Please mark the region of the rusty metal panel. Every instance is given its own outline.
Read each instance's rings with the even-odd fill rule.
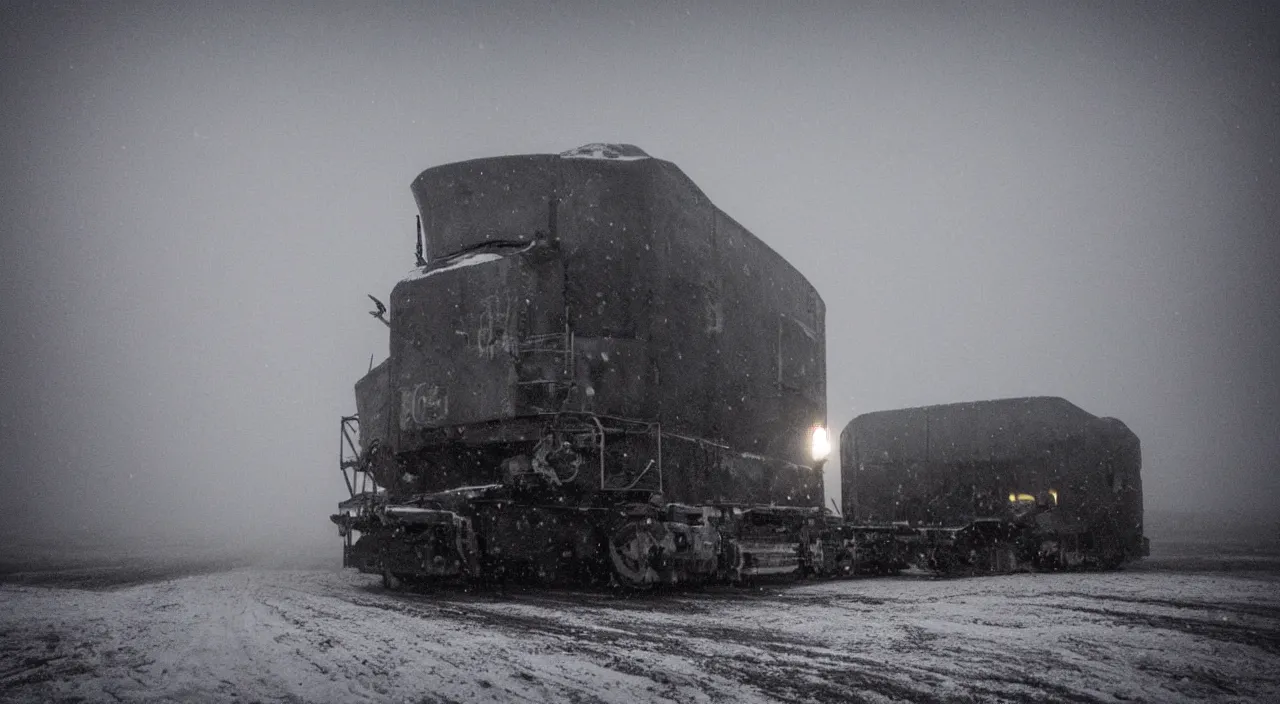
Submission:
[[[715,223],[725,311],[720,395],[729,403],[721,412],[735,416],[738,434],[726,437],[733,446],[797,463],[808,463],[803,442],[811,425],[825,423],[825,381],[820,364],[798,365],[796,361],[820,356],[822,347],[822,328],[820,300],[812,286],[775,252],[727,216],[720,214]]]
[[[564,355],[536,355],[527,343],[540,334],[563,333],[559,280],[562,271],[554,258],[481,253],[470,262],[461,261],[412,276],[396,286],[392,298],[392,355],[391,382],[399,441],[396,450],[403,451],[419,446],[419,431],[513,417],[521,411],[521,371],[545,385],[562,382],[558,369]],[[545,340],[547,348],[563,343]]]
[[[946,463],[1018,460],[1042,454],[1044,448],[1063,441],[1073,440],[1091,433],[1096,417],[1063,399],[1054,397],[1031,397],[950,404],[867,413],[851,421],[846,429],[863,453],[900,463],[926,461]]]
[[[557,188],[559,159],[551,154],[478,159],[435,167],[422,172],[410,187],[423,219],[424,250],[428,260],[437,260],[489,242],[530,242],[551,228],[550,201]]]
[[[563,247],[566,272],[566,296],[570,304],[570,325],[580,337],[646,339],[649,330],[648,321],[654,312],[650,300],[653,279],[660,274],[653,266],[650,190],[650,160],[617,163],[594,160],[565,159],[561,163],[561,181],[557,211],[557,235]]]
[[[670,500],[693,504],[706,503],[769,504],[818,507],[824,504],[822,471],[813,467],[681,438],[665,438],[663,446],[664,465],[676,468],[664,472],[664,495]]]
[[[443,270],[397,287],[392,300],[391,401],[400,452],[421,447],[426,429],[511,421],[528,414],[560,409],[583,410],[646,422],[661,422],[663,430],[800,466],[810,463],[806,443],[810,426],[825,423],[825,311],[820,297],[802,275],[760,240],[715,207],[674,164],[651,158],[616,161],[539,155],[478,160],[428,169],[411,187],[422,211],[427,252]],[[757,496],[780,502],[799,493],[789,482],[739,484],[738,472],[676,454],[669,458],[667,473],[683,495]],[[531,252],[446,272],[458,252],[484,253],[496,244],[536,243]],[[569,358],[544,351],[553,319],[573,342],[561,342]],[[558,275],[532,273],[527,263],[536,253],[559,262]],[[682,472],[698,479],[685,482],[675,477]]]
[[[822,472],[807,466],[788,463],[775,459],[752,454],[724,453],[710,485],[734,487],[733,500],[745,503],[799,506],[821,506],[823,501]]]
[[[810,462],[804,442],[811,425],[826,423],[824,309],[820,297],[804,277],[763,242],[709,202],[706,197],[676,166],[660,162],[653,183],[655,241],[665,266],[659,315],[653,329],[670,333],[653,335],[665,344],[653,353],[666,386],[660,405],[665,418],[677,421],[677,428],[733,447],[803,464]]]
[[[657,391],[654,382],[649,346],[644,341],[613,338],[589,338],[574,336],[575,372],[575,386],[567,408],[599,414],[644,420],[651,419],[654,415],[648,403],[651,391]]]
[[[720,378],[725,306],[721,289],[722,278],[715,251],[715,210],[707,198],[675,166],[659,161],[654,167],[649,202],[653,232],[651,247],[654,257],[653,308],[648,331],[655,376],[662,388],[656,410],[665,427],[672,432],[695,436],[718,443],[726,442]]]
[[[359,441],[362,451],[367,451],[374,441],[384,442],[388,440],[390,431],[389,420],[389,359],[374,367],[355,384],[357,411],[360,420],[359,429]]]
[[[518,325],[516,372],[518,389],[515,410],[518,415],[553,412],[563,409],[572,387],[573,357],[573,336],[567,323],[564,296],[564,264],[558,243],[545,241],[521,255],[520,285],[524,293],[524,303]]]

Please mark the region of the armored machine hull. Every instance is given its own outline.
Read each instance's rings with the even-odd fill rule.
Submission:
[[[998,524],[1030,511],[1027,539],[1033,541],[1036,562],[1049,566],[1092,565],[1110,568],[1145,555],[1141,474],[1141,450],[1138,438],[1119,420],[1094,416],[1059,397],[1032,397],[961,403],[869,413],[856,418],[842,431],[840,442],[844,512],[849,521],[861,524],[892,523],[956,530],[977,524]]]
[[[395,286],[389,303],[390,355],[356,384],[358,424],[351,418],[349,467],[367,475],[377,489],[346,506],[346,529],[362,534],[349,548],[350,561],[405,575],[459,575],[511,571],[557,574],[612,566],[613,578],[638,584],[709,577],[724,569],[799,569],[800,559],[767,546],[753,551],[720,549],[726,535],[712,525],[771,520],[785,533],[824,516],[821,463],[814,460],[813,442],[825,443],[825,308],[815,289],[791,265],[716,207],[677,167],[626,145],[591,145],[563,154],[488,158],[427,169],[411,185],[421,213],[422,263]],[[398,529],[429,523],[420,533],[448,533],[448,546],[422,557],[422,541],[403,540],[369,521],[394,514]],[[671,552],[639,577],[607,559],[610,549]]]
[[[389,327],[389,355],[355,384],[357,414],[342,419],[342,469],[351,495],[332,518],[344,539],[344,564],[381,575],[388,586],[437,580],[519,580],[608,584],[641,590],[659,584],[737,581],[771,575],[845,575],[918,566],[945,573],[1118,564],[1142,552],[1138,440],[1117,421],[1094,418],[1064,401],[988,402],[969,416],[958,406],[863,415],[842,433],[843,516],[823,496],[822,468],[828,449],[826,418],[825,303],[797,270],[713,204],[676,166],[628,145],[593,144],[561,154],[494,157],[424,170],[410,185],[420,216],[417,263],[373,314]],[[1000,435],[993,424],[1022,412],[1070,419],[1042,438],[1045,421]],[[919,456],[920,419],[934,438]]]

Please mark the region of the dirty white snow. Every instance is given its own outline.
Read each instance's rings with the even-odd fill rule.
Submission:
[[[632,161],[650,158],[648,154],[634,145],[605,143],[591,143],[563,152],[558,156],[568,159],[598,159],[618,161]]]
[[[1025,575],[947,580],[901,577],[709,590],[635,598],[585,591],[387,593],[374,577],[333,569],[279,569],[231,564],[173,566],[132,579],[138,566],[117,570],[8,565],[0,578],[0,701],[290,701],[323,702],[580,701],[620,702],[905,701],[1275,701],[1280,699],[1280,571],[1276,560],[1196,563],[1154,559],[1144,566],[1115,573]]]
[[[501,254],[489,252],[478,252],[461,256],[455,261],[447,266],[436,269],[417,268],[410,272],[402,281],[413,281],[433,276],[444,272],[491,262],[504,258]]]

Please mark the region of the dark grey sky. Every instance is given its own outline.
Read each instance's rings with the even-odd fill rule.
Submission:
[[[1091,412],[1123,419],[1144,441],[1147,507],[1258,512],[1280,506],[1280,388],[1275,361],[1280,337],[1280,168],[1280,13],[1266,3],[831,3],[782,12],[777,4],[668,3],[645,10],[608,10],[574,2],[518,6],[231,3],[83,4],[10,2],[0,9],[3,194],[0,507],[10,520],[37,527],[59,516],[91,531],[190,530],[228,522],[292,534],[328,534],[327,514],[345,493],[335,467],[337,418],[353,410],[351,385],[387,347],[385,329],[366,315],[366,292],[381,295],[412,265],[412,179],[425,167],[461,159],[509,153],[557,152],[591,141],[624,141],[678,164],[724,209],[808,274],[828,303],[829,424],[837,430],[856,413],[902,406],[1029,394],[1063,395]]]

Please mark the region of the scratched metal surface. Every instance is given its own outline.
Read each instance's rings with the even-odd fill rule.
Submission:
[[[664,459],[671,486],[686,501],[729,493],[729,500],[821,502],[820,475],[788,469],[776,476],[772,467],[809,464],[806,440],[810,426],[825,423],[825,304],[805,278],[758,238],[720,211],[674,164],[652,158],[621,162],[536,155],[485,159],[427,169],[411,186],[422,211],[429,266],[398,284],[391,297],[391,352],[386,383],[390,441],[397,453],[425,451],[442,441],[437,430],[509,422],[549,411],[575,410],[661,423],[664,432],[721,445],[710,452],[667,446]],[[492,479],[492,456],[449,471],[461,480]],[[547,347],[572,348],[572,362]],[[572,330],[572,342],[554,335]]]
[[[1122,535],[1132,553],[1140,550],[1143,518],[1140,442],[1136,435],[1117,419],[1098,418],[1058,397],[1032,397],[877,412],[857,417],[842,430],[840,448],[845,513],[861,521],[914,520],[960,526],[976,517],[998,516],[1009,509],[1007,496],[1012,493],[1042,493],[1052,489],[1058,493],[1058,514]]]

